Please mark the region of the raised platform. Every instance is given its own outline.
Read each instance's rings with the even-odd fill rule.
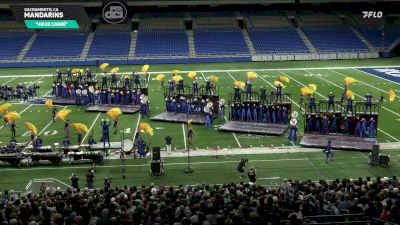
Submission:
[[[98,151],[109,150],[113,149],[113,150],[117,149],[121,149],[121,142],[110,142],[110,147],[106,141],[105,148],[102,141],[101,143],[100,141],[98,142],[97,143],[92,145],[89,149],[91,151]]]
[[[230,132],[247,133],[253,134],[270,135],[282,136],[285,132],[289,127],[289,125],[280,124],[260,123],[249,122],[233,121],[227,121],[225,124],[218,128],[219,131],[226,131]]]
[[[337,135],[322,135],[308,134],[304,134],[300,142],[300,146],[313,147],[324,148],[327,144],[329,138],[331,141],[331,145],[333,149],[349,150],[368,151],[372,151],[374,145],[378,144],[376,138],[363,138],[351,136]]]
[[[86,109],[86,111],[93,112],[106,112],[110,109],[115,107],[119,107],[121,109],[122,113],[132,114],[137,112],[140,111],[140,106],[132,105],[121,105],[107,104],[104,104],[100,105],[89,105]]]
[[[163,112],[151,118],[151,120],[158,121],[172,122],[181,123],[187,123],[188,120],[191,119],[193,124],[205,124],[205,116],[202,114],[195,114],[189,115],[185,113],[164,112]]]
[[[68,98],[54,97],[49,98],[52,100],[54,105],[75,105],[75,99],[73,98]]]

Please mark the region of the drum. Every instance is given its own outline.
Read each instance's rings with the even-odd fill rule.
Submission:
[[[122,145],[122,150],[123,150],[125,154],[130,154],[132,151],[134,146],[134,142],[130,139],[124,139]]]

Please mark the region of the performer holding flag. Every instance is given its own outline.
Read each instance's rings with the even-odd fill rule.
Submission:
[[[115,135],[118,131],[119,125],[119,115],[123,114],[122,113],[120,109],[121,108],[116,107],[115,108],[111,108],[107,113],[107,115],[111,117],[113,119],[114,123],[113,122],[114,133]]]
[[[366,113],[366,112],[369,107],[370,111],[371,114],[372,110],[372,96],[370,92],[368,92],[365,97],[366,98],[365,103],[364,113]]]
[[[328,96],[328,108],[327,110],[329,111],[332,105],[333,112],[335,112],[334,97],[336,96],[332,93],[334,92],[330,92],[330,94]]]
[[[102,128],[102,136],[101,140],[103,141],[103,147],[105,147],[106,140],[108,142],[108,146],[110,146],[109,133],[109,128],[111,124],[111,123],[107,118],[107,121],[103,119],[102,118],[101,124],[100,124]]]
[[[69,120],[65,120],[64,122],[64,126],[65,136],[67,139],[69,136],[69,127],[70,125]]]

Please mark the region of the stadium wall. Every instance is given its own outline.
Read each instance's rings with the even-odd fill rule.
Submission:
[[[49,61],[46,62],[42,61],[33,61],[11,62],[0,62],[0,68],[15,67],[50,67],[73,66],[96,66],[104,62],[110,63],[116,65],[131,65],[140,64],[138,65],[147,64],[163,64],[186,63],[191,63],[228,62],[250,62],[252,57],[248,57],[230,57],[208,58],[191,58],[181,59],[183,58],[175,59],[148,59],[126,60],[118,60],[114,59],[106,60],[108,59],[91,60],[87,60],[83,61],[79,60],[61,61]]]

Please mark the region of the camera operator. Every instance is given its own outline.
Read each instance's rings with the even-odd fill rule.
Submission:
[[[104,182],[104,188],[106,189],[111,188],[112,180],[112,178],[105,177]]]
[[[86,174],[86,178],[87,186],[88,189],[94,189],[94,178],[95,176],[94,171],[93,169],[89,169]]]

